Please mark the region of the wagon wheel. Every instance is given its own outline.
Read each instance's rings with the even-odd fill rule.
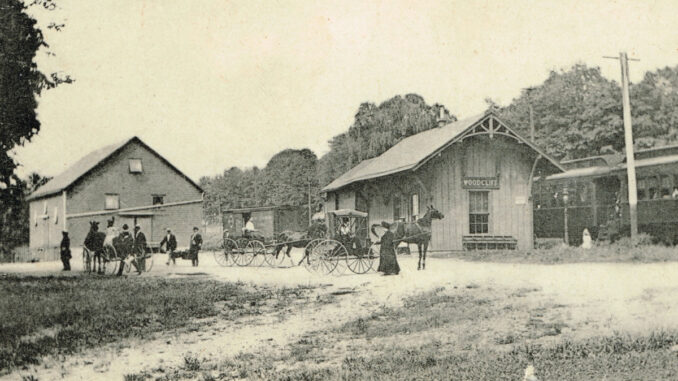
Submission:
[[[364,274],[371,269],[373,260],[370,256],[370,248],[365,249],[360,250],[356,249],[354,253],[348,255],[348,258],[346,263],[348,268],[355,274]]]
[[[370,270],[375,271],[377,270],[379,260],[380,256],[380,245],[379,243],[375,243],[370,246],[368,254],[368,258],[371,262],[371,265]]]
[[[236,242],[229,238],[225,238],[222,247],[222,251],[215,251],[214,254],[215,261],[222,266],[232,266],[233,264],[234,255],[237,255],[238,246]]]
[[[301,260],[298,264],[299,266],[302,265],[308,269],[306,270],[312,271],[309,269],[310,263],[310,256],[313,249],[319,243],[324,240],[317,238],[319,239],[314,239],[307,243],[307,244],[304,249],[304,255]]]
[[[237,246],[237,247],[241,252],[245,250],[246,247],[249,242],[249,239],[244,237],[239,237],[235,239]]]
[[[323,240],[316,245],[311,252],[309,269],[313,272],[328,274],[334,272],[340,260],[345,260],[347,254],[347,250],[340,242],[333,240]]]
[[[92,270],[92,265],[93,255],[94,253],[88,249],[89,248],[83,246],[82,256],[83,262],[83,271],[89,274]]]
[[[234,252],[233,259],[236,265],[241,266],[248,266],[252,261],[254,257],[254,253],[250,250],[249,251],[247,245],[250,243],[246,241],[244,246],[239,245],[244,242],[242,239],[237,239],[237,248]]]
[[[272,245],[267,246],[267,258],[268,262],[271,267],[283,267],[284,264],[287,257],[287,243],[279,242]],[[280,248],[276,257],[276,251],[279,246]],[[295,262],[292,260],[293,264]]]
[[[256,240],[251,240],[246,246],[245,250],[248,254],[251,253],[252,257],[250,265],[260,267],[265,263],[267,263],[267,258],[268,256],[266,252],[266,248],[264,244],[260,241]]]
[[[143,248],[139,247],[133,250],[133,256],[132,260],[136,263],[137,268],[141,270],[141,272],[148,272],[152,269],[153,261],[152,254],[147,254]],[[127,272],[129,270],[126,268]]]
[[[121,262],[119,259],[115,248],[111,246],[106,245],[103,249],[103,264],[104,268],[103,272],[108,275],[113,275],[117,274],[118,266]]]

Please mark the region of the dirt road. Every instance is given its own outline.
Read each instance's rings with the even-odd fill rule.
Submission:
[[[189,261],[179,260],[177,266],[166,266],[164,257],[157,255],[152,273],[141,275],[171,277],[198,276],[232,282],[238,281],[279,286],[316,285],[316,297],[321,301],[235,322],[215,321],[199,332],[164,333],[152,341],[140,342],[127,341],[63,359],[46,359],[43,365],[12,374],[1,379],[16,379],[19,375],[32,374],[41,379],[91,380],[96,379],[122,379],[124,375],[152,368],[181,366],[186,355],[209,358],[228,356],[251,351],[260,346],[281,347],[308,331],[338,325],[361,316],[366,316],[384,306],[400,306],[404,297],[441,287],[480,288],[489,293],[497,289],[531,290],[525,300],[536,305],[556,302],[567,306],[568,313],[563,318],[570,327],[583,327],[568,334],[577,335],[607,334],[616,331],[640,332],[660,328],[678,328],[678,307],[674,303],[678,290],[678,263],[644,264],[600,264],[537,265],[464,262],[458,260],[429,258],[426,271],[416,271],[416,257],[399,258],[402,270],[401,275],[384,277],[377,274],[333,276],[320,276],[309,273],[302,267],[279,268],[219,267],[210,253],[202,253],[200,268],[191,267]],[[0,272],[15,272],[41,274],[52,274],[59,271],[61,265],[54,263],[0,265]],[[74,270],[79,272],[81,260],[74,260]],[[294,252],[294,258],[298,261],[300,253]]]

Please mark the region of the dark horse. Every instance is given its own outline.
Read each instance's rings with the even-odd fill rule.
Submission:
[[[431,205],[427,207],[427,211],[423,217],[414,222],[395,222],[391,224],[389,229],[394,235],[394,243],[402,242],[413,243],[417,245],[419,254],[418,270],[425,269],[426,252],[431,238],[431,225],[433,219],[443,219],[445,216]],[[374,224],[370,226],[372,234],[378,236],[374,229],[381,224]]]
[[[292,248],[305,248],[304,256],[298,265],[302,263],[304,259],[309,260],[308,243],[312,240],[325,237],[327,226],[323,223],[314,223],[309,226],[308,230],[304,232],[286,231],[279,233],[276,237],[276,242],[280,242],[275,247],[275,251],[274,251],[276,260],[277,260],[283,247],[286,247],[286,256],[291,259],[290,253]]]
[[[90,229],[84,241],[84,246],[93,254],[92,261],[92,271],[95,271],[97,262],[99,263],[99,266],[97,272],[102,273],[103,272],[102,263],[103,249],[104,241],[106,237],[106,233],[98,231],[99,226],[99,222],[95,221],[90,221]]]

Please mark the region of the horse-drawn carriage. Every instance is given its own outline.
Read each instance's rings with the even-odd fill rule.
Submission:
[[[83,247],[83,269],[86,273],[95,271],[98,273],[112,274],[120,273],[120,266],[123,266],[122,270],[129,273],[133,265],[139,272],[147,272],[151,270],[153,265],[153,258],[151,252],[147,252],[146,248],[135,244],[134,240],[131,235],[119,235],[117,229],[113,228],[114,218],[108,221],[107,233],[97,231],[99,223],[95,221],[90,221],[90,230],[85,240]]]
[[[369,237],[367,224],[368,220],[368,213],[347,209],[343,209],[326,212],[327,237],[310,241],[307,247],[308,255],[304,264],[309,271],[325,274],[334,273],[341,273],[348,269],[355,274],[363,274],[374,268],[375,261],[379,256],[379,249],[378,244],[373,244]]]
[[[286,258],[294,265],[290,254],[291,248],[305,248],[312,240],[325,236],[325,228],[324,224],[313,223],[304,231],[283,230],[277,233],[273,232],[271,236],[266,236],[262,231],[256,230],[244,232],[237,236],[231,236],[230,231],[225,229],[222,246],[222,250],[214,253],[215,260],[222,266],[230,266],[234,264],[238,266],[262,266],[279,267],[283,265]],[[279,222],[274,228],[281,229],[285,227]],[[286,248],[284,254],[282,248]]]

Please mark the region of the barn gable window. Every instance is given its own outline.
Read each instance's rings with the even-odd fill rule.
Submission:
[[[487,234],[489,231],[489,192],[485,191],[471,191],[469,194],[469,230],[470,234]]]
[[[105,197],[105,209],[110,210],[115,209],[119,209],[119,195],[117,194],[106,194]]]
[[[164,204],[164,195],[152,195],[152,205],[160,205]]]
[[[141,173],[143,172],[142,161],[141,159],[129,159],[129,169],[130,173]]]

